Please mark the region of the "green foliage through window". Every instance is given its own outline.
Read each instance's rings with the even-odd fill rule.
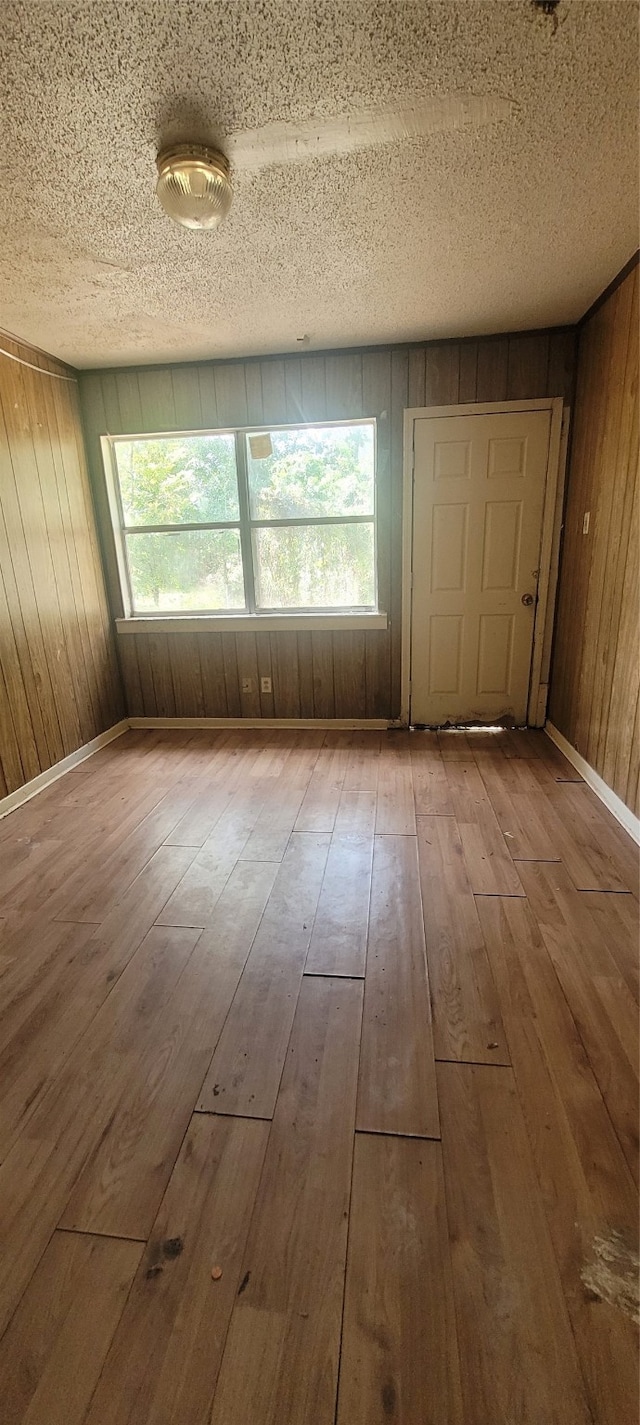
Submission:
[[[373,422],[360,423],[244,433],[197,434],[115,439],[113,445],[122,519],[122,536],[134,613],[214,612],[220,610],[322,608],[375,608],[375,463]]]

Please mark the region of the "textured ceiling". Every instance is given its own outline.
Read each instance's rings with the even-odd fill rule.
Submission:
[[[637,0],[561,0],[552,19],[527,0],[183,0],[2,0],[0,28],[0,326],[81,367],[293,350],[305,334],[310,348],[430,338],[572,322],[576,320],[637,247]],[[230,216],[218,232],[189,232],[173,226],[154,199],[155,156],[159,143],[178,138],[213,140],[245,130],[440,100],[452,95],[506,99],[491,122],[294,164],[233,173],[235,196]]]

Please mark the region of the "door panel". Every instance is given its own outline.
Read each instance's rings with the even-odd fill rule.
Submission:
[[[474,720],[486,722],[507,716],[522,724],[526,720],[551,419],[551,411],[416,418],[414,425],[413,574],[411,637],[411,720],[431,724]],[[531,605],[522,604],[523,595],[533,595]]]

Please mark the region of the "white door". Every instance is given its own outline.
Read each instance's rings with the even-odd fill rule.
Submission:
[[[526,723],[540,555],[542,518],[549,452],[550,410],[415,418],[414,429],[411,643],[411,722],[430,725],[474,721],[489,723],[505,718]]]

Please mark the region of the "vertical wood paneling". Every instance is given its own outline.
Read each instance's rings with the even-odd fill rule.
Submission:
[[[263,419],[265,423],[273,422],[277,424],[286,422],[286,402],[285,363],[281,360],[271,359],[262,363],[262,385]]]
[[[81,434],[76,385],[44,374],[48,371],[69,375],[67,369],[23,344],[2,338],[11,352],[43,370],[32,370],[0,356],[0,796],[13,791],[117,721],[123,714],[122,690],[108,611]],[[113,373],[104,392],[119,421],[120,411]],[[99,419],[106,421],[106,407],[102,399]]]
[[[297,644],[299,679],[300,707],[300,714],[302,718],[310,718],[314,716],[313,667],[312,642],[313,634],[309,631],[300,631],[297,635]]]
[[[476,394],[477,388],[478,346],[477,341],[462,342],[460,349],[459,394],[460,403],[474,402],[477,398]]]
[[[457,343],[449,342],[427,348],[425,368],[425,406],[435,406],[457,404],[459,396],[460,349]]]
[[[546,389],[547,383],[549,352],[549,340],[547,334],[531,334],[509,338],[507,365],[507,400],[523,400],[535,398],[541,389]]]
[[[363,415],[375,416],[377,425],[377,466],[376,470],[378,602],[380,607],[386,610],[390,609],[392,553],[391,476],[391,354],[387,351],[364,353],[363,358]],[[368,716],[386,717],[392,704],[390,654],[393,631],[367,635],[365,644],[368,675]],[[370,710],[374,705],[381,710],[374,714]]]
[[[358,630],[335,633],[332,634],[336,716],[343,717],[364,718],[366,713],[365,650],[365,634]]]
[[[285,367],[285,405],[288,421],[292,423],[299,423],[305,420],[302,409],[302,391],[301,362],[294,360],[288,360]]]
[[[297,636],[295,632],[285,632],[270,635],[274,707],[274,716],[284,718],[296,718],[301,716]]]
[[[212,429],[224,423],[218,417],[214,369],[212,365],[207,365],[190,369],[197,384],[201,410],[201,419],[203,428]]]
[[[476,390],[476,401],[481,402],[494,402],[507,400],[507,387],[509,344],[509,337],[493,338],[479,341]]]
[[[241,363],[217,365],[215,369],[215,381],[218,418],[222,426],[245,426],[247,422],[247,400],[244,367]]]
[[[172,372],[172,381],[176,428],[180,430],[188,430],[202,426],[202,409],[199,384],[194,378],[190,368],[174,368]]]
[[[200,636],[200,659],[204,712],[205,717],[225,717],[229,715],[228,710],[223,653],[223,639],[219,633],[208,633]]]
[[[171,370],[163,368],[150,368],[139,372],[138,380],[144,429],[153,432],[177,428]]]
[[[312,641],[312,667],[314,710],[314,716],[321,718],[331,718],[336,715],[335,708],[333,641],[331,633],[313,633],[311,637]]]
[[[634,739],[640,689],[638,659],[638,270],[637,265],[585,325],[580,335],[575,408],[551,684],[550,719],[631,809],[638,812],[637,761]],[[582,533],[585,511],[591,512],[588,535]]]
[[[327,410],[333,419],[348,419],[362,415],[363,388],[362,379],[362,358],[360,354],[329,355],[325,359],[325,377]]]
[[[425,350],[420,348],[410,350],[409,355],[408,380],[408,408],[421,408],[426,404],[425,397]]]
[[[239,642],[234,635],[199,636],[201,690],[185,683],[183,658],[173,685],[177,713],[187,717],[186,706],[205,705],[207,716],[242,716],[397,717],[400,709],[401,551],[404,409],[465,402],[561,395],[570,400],[573,378],[574,332],[562,330],[515,336],[429,343],[419,346],[326,353],[303,353],[282,357],[131,371],[80,374],[91,463],[96,486],[114,613],[121,613],[98,437],[108,429],[114,433],[119,408],[120,433],[154,429],[164,408],[166,430],[305,422],[374,416],[377,423],[377,516],[379,605],[390,615],[390,630],[367,633],[356,639],[358,668],[352,670],[343,661],[344,636],[256,634],[257,677],[272,676],[273,694],[241,693],[242,677],[254,677],[253,644]],[[125,666],[125,682],[132,678],[131,699],[141,699],[133,663]],[[156,655],[147,645],[143,654],[146,668]]]
[[[245,379],[247,406],[247,420],[248,424],[262,425],[263,421],[263,403],[261,365],[257,362],[245,364]]]
[[[256,633],[256,648],[258,675],[260,681],[264,677],[272,678],[272,667],[270,633]],[[259,682],[260,692],[260,716],[271,719],[274,715],[274,705],[273,692],[264,694]]]
[[[308,355],[301,363],[301,385],[303,416],[305,422],[325,419],[327,415],[325,369],[325,360],[323,356],[314,356]]]
[[[408,404],[408,355],[406,351],[398,350],[391,353],[390,454],[390,572],[389,609],[392,633],[390,644],[390,681],[392,706],[397,706],[397,691],[400,687],[401,673],[401,653],[400,636],[402,616],[402,528],[404,411]]]
[[[255,718],[261,715],[260,702],[258,668],[256,646],[256,638],[253,632],[235,634],[235,640],[240,702],[243,717]],[[242,689],[243,680],[251,682],[251,689]]]
[[[577,335],[575,329],[552,331],[549,336],[549,355],[547,377],[547,394],[552,397],[562,396],[566,404],[572,405],[575,385]]]

